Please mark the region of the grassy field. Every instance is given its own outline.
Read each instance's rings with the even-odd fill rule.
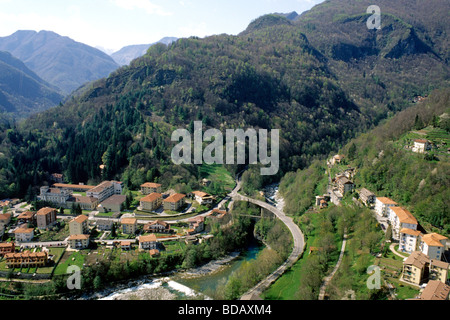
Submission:
[[[305,234],[306,247],[303,256],[272,285],[262,294],[261,298],[268,300],[296,300],[296,294],[300,285],[300,280],[304,274],[303,267],[309,256],[309,248],[314,245],[317,239],[316,232],[311,232],[307,237]],[[317,214],[310,214],[311,221],[311,225],[318,225],[320,216]],[[305,226],[300,224],[300,229],[305,231]]]
[[[83,267],[83,264],[85,259],[85,255],[81,252],[72,252],[66,251],[63,256],[60,262],[56,267],[55,272],[54,270],[54,275],[62,275],[67,273],[67,270],[69,266],[75,265],[81,268]]]
[[[222,184],[225,190],[231,190],[234,188],[235,184],[234,178],[232,176],[223,166],[219,165],[205,165],[205,164],[201,166],[200,173],[202,178],[205,178],[213,182]]]

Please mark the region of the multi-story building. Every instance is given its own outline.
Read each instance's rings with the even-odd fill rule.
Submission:
[[[19,228],[14,231],[15,236],[15,240],[18,242],[31,242],[31,241],[34,237],[34,229],[32,228]]]
[[[429,272],[429,279],[441,281],[441,282],[446,283],[448,276],[449,268],[450,264],[439,260],[430,259]]]
[[[190,235],[204,231],[204,218],[203,216],[199,216],[188,220],[189,224],[188,234]]]
[[[84,234],[88,234],[89,232],[88,217],[85,215],[80,215],[70,221],[69,223],[69,227],[70,235]]]
[[[420,238],[421,233],[420,231],[407,228],[402,228],[400,232],[399,243],[399,251],[403,252],[412,253],[412,252],[417,250],[419,241],[419,236]]]
[[[196,200],[200,205],[207,204],[211,204],[214,202],[214,198],[213,196],[201,191],[195,191],[191,193],[194,195],[195,202]]]
[[[108,231],[112,230],[114,222],[113,220],[109,219],[97,219],[96,221],[97,229],[101,231]]]
[[[150,212],[155,210],[159,208],[162,204],[162,194],[158,193],[151,193],[140,200],[140,209],[144,211],[148,211]]]
[[[4,256],[6,254],[10,253],[14,253],[15,251],[15,243],[13,242],[7,242],[3,243],[0,243],[0,257]]]
[[[48,251],[36,252],[26,251],[19,253],[9,253],[5,255],[6,264],[7,268],[41,267],[45,267],[48,261]]]
[[[99,202],[97,198],[85,196],[75,196],[70,200],[72,200],[74,204],[79,205],[82,210],[89,210],[91,211],[96,210],[99,204]]]
[[[135,234],[137,229],[137,219],[133,218],[124,218],[121,220],[122,228],[122,232],[125,234]]]
[[[376,197],[374,193],[365,188],[362,188],[359,193],[359,196],[361,200],[366,206],[371,207],[374,205],[375,205],[376,199]]]
[[[141,193],[145,195],[148,195],[154,193],[162,193],[162,185],[160,184],[147,182],[141,185]]]
[[[31,211],[27,211],[20,214],[17,219],[18,219],[19,223],[25,223],[32,224],[35,222],[36,218],[36,212]]]
[[[90,235],[86,234],[78,234],[74,235],[70,235],[68,239],[67,240],[68,245],[70,249],[78,250],[82,250],[88,248],[90,241]]]
[[[123,195],[114,194],[105,200],[101,202],[99,208],[105,212],[117,212],[115,213],[121,212],[124,208],[125,203],[126,201],[126,197],[127,196]]]
[[[9,213],[2,213],[4,214],[0,214],[0,227],[5,227],[10,223],[11,219],[11,214]]]
[[[182,194],[175,193],[163,201],[164,206],[164,210],[177,211],[185,204],[185,199],[186,195]]]
[[[415,250],[403,263],[403,267],[402,280],[413,284],[419,286],[422,282],[427,272],[428,274],[428,265],[430,261],[429,257],[421,252]]]
[[[430,259],[430,257],[423,253],[419,251],[414,251],[403,263],[403,267],[402,280],[411,283],[415,285],[420,285],[424,282],[426,282],[429,280],[437,280],[441,281],[445,283],[447,280],[450,265],[448,263],[438,260]]]
[[[396,202],[389,198],[385,197],[377,197],[375,203],[375,210],[378,215],[383,217],[387,217],[389,213],[389,208],[391,207],[398,206],[398,204]]]
[[[140,236],[138,240],[139,240],[139,249],[142,250],[153,250],[157,249],[157,238],[155,234],[150,234],[152,235],[144,236]]]
[[[69,206],[68,201],[69,203],[72,196],[72,191],[65,189],[55,188],[51,188],[47,186],[44,186],[40,188],[40,194],[38,197],[40,200],[49,202],[53,204],[54,206],[59,207],[68,208]]]
[[[449,300],[450,288],[450,286],[445,284],[445,283],[438,281],[433,280],[428,282],[427,286],[425,288],[421,293],[418,299],[416,300],[440,300],[442,301]]]
[[[336,178],[336,181],[339,192],[344,196],[348,193],[353,191],[354,187],[354,183],[344,176],[340,176]]]
[[[146,224],[144,227],[144,232],[155,233],[169,233],[171,232],[170,225],[167,223],[166,222],[157,220]]]
[[[408,228],[413,230],[417,230],[418,223],[414,216],[407,210],[401,207],[389,207],[389,221],[392,227],[392,236],[394,240],[399,240],[400,236],[400,231],[404,228]]]
[[[420,240],[420,251],[432,258],[432,259],[441,260],[443,254],[447,247],[448,238],[444,236],[440,235],[436,233],[421,235]]]
[[[92,197],[96,198],[100,202],[102,202],[113,195],[118,195],[122,194],[122,188],[123,184],[122,182],[112,181],[105,181],[103,182],[97,186],[87,191],[86,194],[88,197]]]
[[[56,218],[57,210],[53,208],[46,207],[39,210],[36,215],[37,225],[38,229],[45,229],[51,226],[56,222]]]

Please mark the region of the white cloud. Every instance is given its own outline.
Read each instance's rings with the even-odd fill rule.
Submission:
[[[121,8],[128,10],[132,10],[139,9],[143,10],[147,13],[151,15],[169,16],[173,14],[172,13],[167,11],[162,7],[156,4],[155,4],[148,0],[115,0],[114,3]]]

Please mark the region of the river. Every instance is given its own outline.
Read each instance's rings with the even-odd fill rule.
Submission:
[[[83,299],[94,300],[158,300],[211,299],[208,295],[215,291],[219,285],[224,284],[231,275],[234,272],[240,268],[244,262],[254,260],[264,247],[258,240],[253,238],[242,253],[235,252],[221,260],[213,261],[201,267],[181,273],[175,273],[166,277],[155,278],[145,277],[139,280],[131,281],[126,285],[108,289]],[[278,192],[278,185],[274,184],[266,187],[264,190],[266,197],[274,202],[281,211],[284,203]]]

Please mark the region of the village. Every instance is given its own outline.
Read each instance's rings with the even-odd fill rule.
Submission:
[[[420,225],[414,215],[400,204],[387,197],[379,196],[367,189],[362,187],[357,190],[353,181],[357,169],[344,164],[345,155],[336,155],[327,161],[329,178],[328,193],[321,196],[316,196],[315,207],[319,210],[326,208],[330,202],[338,206],[343,205],[342,201],[346,197],[349,204],[367,207],[371,209],[381,228],[386,235],[387,243],[390,243],[389,249],[398,257],[402,259],[399,279],[400,283],[410,286],[421,293],[412,300],[448,300],[450,292],[449,264],[450,252],[450,242],[447,237],[437,233],[427,233]],[[415,139],[408,149],[416,153],[423,154],[431,149],[431,143],[424,139]],[[331,173],[331,168],[338,168],[338,172],[332,178]],[[383,266],[389,274],[391,265]],[[378,254],[376,258],[381,258],[382,254]]]
[[[40,187],[39,202],[50,205],[35,210],[28,204],[15,199],[1,201],[3,212],[0,216],[0,277],[29,279],[48,279],[57,274],[67,274],[69,265],[86,266],[99,261],[108,250],[115,250],[128,259],[143,253],[156,259],[162,255],[183,250],[187,245],[201,243],[213,237],[207,225],[218,222],[223,226],[230,223],[231,217],[227,202],[219,197],[199,190],[186,194],[177,193],[173,190],[162,190],[162,183],[148,182],[141,185],[139,190],[133,191],[131,200],[125,194],[122,181],[104,181],[95,186],[80,184],[76,185],[64,183],[63,175],[54,173],[49,180],[49,185]],[[420,294],[417,299],[447,300],[450,292],[449,279],[449,238],[437,233],[427,233],[420,225],[415,216],[402,205],[385,196],[378,196],[363,186],[357,189],[353,181],[358,169],[347,165],[346,155],[336,155],[327,161],[328,186],[327,193],[315,198],[315,208],[318,212],[332,204],[339,206],[350,204],[371,209],[381,228],[388,238],[389,249],[402,260],[398,279],[401,283],[419,290]],[[431,143],[417,138],[409,149],[415,153],[422,154],[431,149]],[[204,178],[198,185],[205,187],[211,182]],[[136,204],[130,208],[130,201]]]
[[[210,222],[218,222],[223,225],[230,223],[230,216],[226,208],[215,206],[217,197],[202,191],[194,191],[188,194],[180,194],[171,189],[163,193],[161,184],[150,182],[142,184],[140,190],[133,193],[133,199],[128,199],[123,190],[123,183],[116,181],[105,181],[96,186],[65,184],[62,174],[52,174],[51,185],[41,187],[38,199],[41,203],[52,204],[33,211],[30,204],[22,203],[17,199],[5,200],[3,204],[3,212],[0,216],[0,238],[5,241],[0,242],[0,276],[30,279],[48,279],[54,274],[66,274],[68,265],[77,263],[77,257],[74,253],[84,252],[83,256],[104,256],[105,250],[118,250],[130,257],[144,253],[156,259],[162,254],[178,251],[187,245],[200,243],[213,237],[206,226]],[[128,210],[126,201],[138,202],[134,210]],[[206,186],[211,182],[203,178],[200,184]],[[80,267],[90,264],[83,262]]]

